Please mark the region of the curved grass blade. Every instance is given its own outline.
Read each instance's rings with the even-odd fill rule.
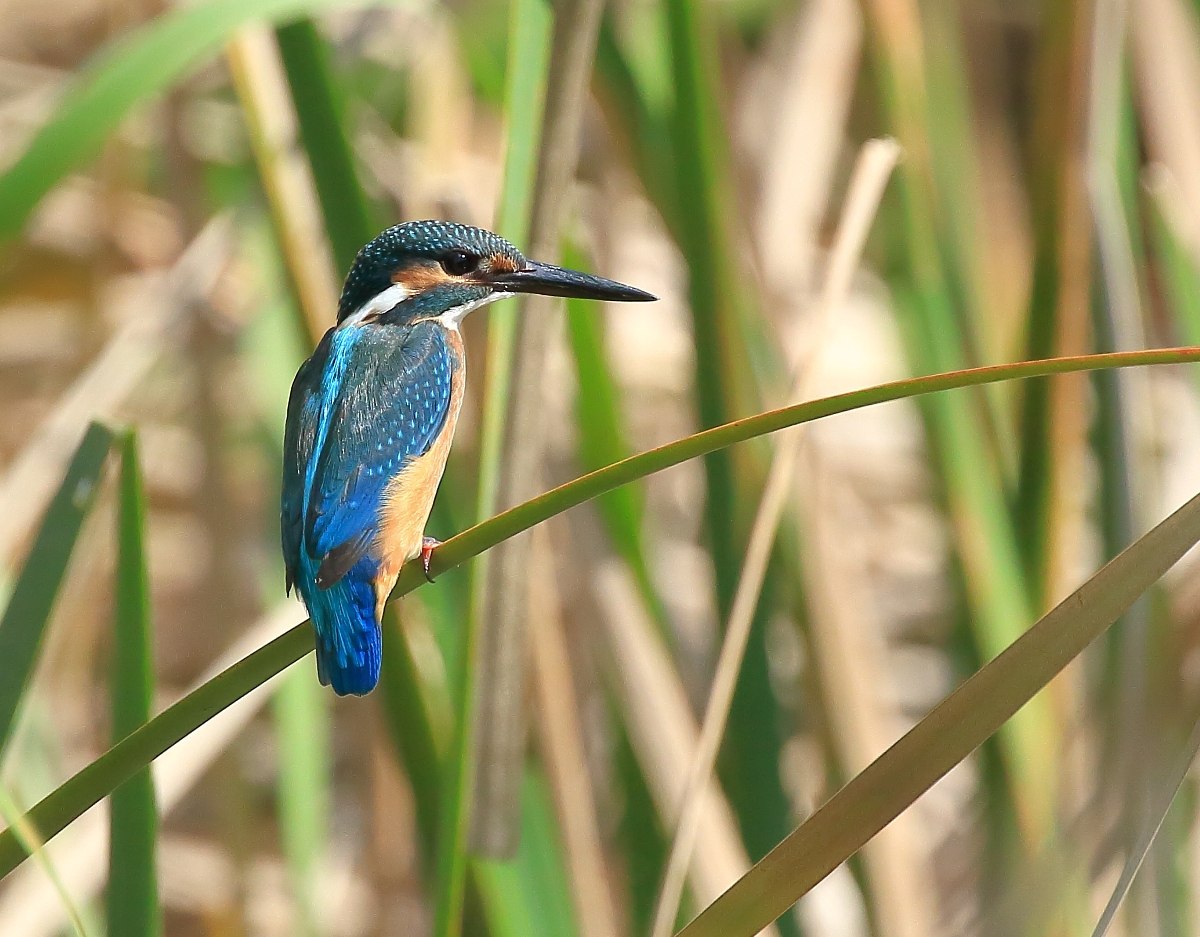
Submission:
[[[977,748],[1041,690],[1200,539],[1200,498],[1199,494],[1106,565],[993,660],[978,671],[883,754],[847,784],[728,891],[679,933],[681,937],[750,937],[781,914],[895,818],[933,784]]]
[[[101,424],[92,424],[84,435],[68,468],[62,484],[51,501],[7,606],[0,620],[0,762],[11,737],[16,711],[31,677],[49,618],[61,587],[67,565],[84,520],[94,502],[104,463],[113,441],[113,432]]]
[[[697,433],[582,476],[500,514],[446,541],[433,556],[430,573],[435,576],[485,551],[501,541],[617,487],[716,450],[788,427],[885,402],[1010,380],[1109,368],[1200,362],[1200,346],[1060,358],[970,369],[896,381],[770,411]],[[34,806],[25,816],[48,840],[140,769],[223,709],[313,649],[311,626],[306,620],[200,686],[95,760]],[[0,879],[27,857],[11,828],[0,834]],[[403,571],[391,599],[410,593],[425,582],[419,563],[410,563]]]
[[[148,100],[220,50],[221,45],[239,28],[255,20],[281,21],[326,8],[348,4],[354,0],[214,0],[208,3],[176,7],[145,26],[115,40],[78,76],[53,117],[35,135],[19,159],[0,178],[0,242],[15,237],[40,199],[61,179],[97,153],[104,140],[136,105]]]
[[[116,582],[116,604],[111,695],[113,739],[117,741],[149,722],[153,692],[153,674],[148,576],[145,549],[145,498],[139,465],[136,436],[131,432],[123,438],[118,514],[118,540]],[[157,888],[156,842],[158,825],[155,791],[150,769],[147,765],[113,792],[110,817],[109,881],[106,899],[108,933],[137,937],[156,937],[161,932],[162,917]]]

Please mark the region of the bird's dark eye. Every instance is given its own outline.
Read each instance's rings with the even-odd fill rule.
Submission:
[[[447,274],[454,276],[462,276],[476,269],[479,262],[479,258],[464,251],[456,250],[449,252],[442,257],[440,263]]]

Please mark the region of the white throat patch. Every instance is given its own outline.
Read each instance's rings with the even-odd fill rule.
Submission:
[[[385,313],[411,296],[413,292],[400,283],[396,283],[374,296],[339,324],[339,328],[361,325],[366,320]]]
[[[480,299],[474,300],[446,311],[435,319],[446,328],[453,331],[458,331],[459,324],[466,315],[474,310],[498,300],[514,295],[506,292],[496,291]]]
[[[359,326],[370,319],[382,315],[413,295],[413,291],[399,283],[395,283],[372,298],[338,324],[338,328]],[[473,300],[451,309],[436,317],[437,321],[450,330],[457,331],[461,321],[467,314],[480,307],[514,294],[496,291],[480,299]]]

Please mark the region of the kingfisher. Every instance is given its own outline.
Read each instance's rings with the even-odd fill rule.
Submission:
[[[314,627],[318,679],[340,695],[369,693],[380,675],[382,610],[404,564],[420,556],[427,579],[431,554],[439,542],[423,534],[444,469],[464,394],[467,358],[458,326],[468,312],[518,292],[611,301],[652,301],[652,294],[612,280],[527,259],[510,242],[485,229],[428,219],[403,223],[384,230],[357,253],[338,303],[337,320],[296,374],[289,397],[285,432],[281,506],[281,536],[288,593],[295,587],[307,608]]]

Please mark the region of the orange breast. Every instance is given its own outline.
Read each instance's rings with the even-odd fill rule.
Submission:
[[[465,387],[465,360],[461,338],[456,331],[447,330],[447,341],[460,363],[452,374],[450,399],[445,424],[430,449],[423,455],[408,462],[405,468],[389,482],[385,490],[380,511],[379,535],[374,547],[381,564],[376,582],[377,613],[381,615],[383,606],[403,565],[420,554],[425,527],[443,474],[461,406]]]

